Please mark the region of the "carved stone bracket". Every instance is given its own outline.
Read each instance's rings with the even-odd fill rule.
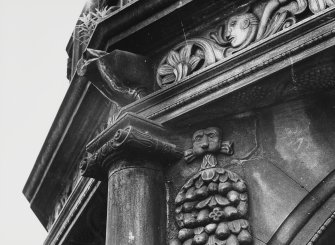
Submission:
[[[91,148],[97,148],[96,150],[82,161],[80,165],[81,174],[86,177],[94,178],[99,180],[103,180],[107,177],[107,173],[111,163],[121,158],[126,158],[134,154],[140,153],[141,157],[145,156],[149,157],[154,156],[159,156],[159,159],[165,159],[162,161],[167,161],[179,158],[181,158],[183,154],[181,149],[176,145],[171,143],[166,139],[162,139],[166,133],[164,129],[150,121],[143,119],[141,120],[133,114],[128,113],[119,120],[108,130],[106,130],[105,134],[99,135],[97,141],[91,143]]]
[[[77,69],[78,75],[86,77],[105,97],[119,106],[123,106],[128,104],[143,97],[152,91],[154,80],[154,72],[150,60],[143,56],[120,50],[114,50],[113,52],[109,53],[99,50],[87,49],[84,53],[82,59],[78,62]]]
[[[252,244],[252,237],[250,233],[250,226],[248,220],[248,200],[247,187],[245,181],[235,173],[219,166],[216,156],[219,152],[228,155],[233,155],[232,143],[221,139],[221,129],[213,127],[196,131],[193,136],[193,148],[185,152],[185,161],[189,162],[199,157],[203,158],[200,170],[196,175],[192,176],[180,190],[175,199],[175,218],[177,226],[179,230],[177,238],[171,240],[169,245],[190,245],[195,244],[200,245],[204,244],[209,245],[227,245]]]

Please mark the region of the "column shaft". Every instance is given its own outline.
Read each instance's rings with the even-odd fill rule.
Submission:
[[[165,244],[165,230],[166,220],[165,222],[166,210],[164,179],[162,171],[143,167],[130,167],[113,172],[109,174],[108,185],[108,199],[106,245],[124,245],[128,244],[137,245],[152,245]]]

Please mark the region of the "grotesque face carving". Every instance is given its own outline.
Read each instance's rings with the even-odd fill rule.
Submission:
[[[231,44],[232,48],[237,48],[241,46],[247,42],[250,42],[250,35],[257,31],[256,30],[258,22],[256,16],[250,13],[246,13],[246,14],[237,15],[230,18],[227,23],[226,38]]]
[[[212,153],[217,152],[220,150],[222,141],[221,142],[222,135],[221,131],[219,128],[213,127],[209,127],[209,128],[196,131],[193,135],[193,153],[194,155],[199,156],[203,155],[206,153]]]

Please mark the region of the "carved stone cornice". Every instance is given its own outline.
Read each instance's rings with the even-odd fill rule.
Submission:
[[[251,87],[263,86],[255,83],[261,80],[274,76],[278,72],[284,72],[280,76],[281,80],[277,79],[280,83],[284,79],[292,83],[291,69],[294,69],[295,75],[302,76],[304,70],[298,71],[297,68],[298,63],[310,58],[313,55],[330,48],[335,44],[335,32],[333,18],[335,15],[335,8],[331,8],[317,15],[314,15],[282,33],[278,33],[251,45],[227,58],[205,68],[200,72],[195,72],[183,80],[147,96],[142,100],[122,108],[121,113],[132,111],[164,124],[192,110],[234,93],[247,87],[251,90]],[[277,94],[268,100],[268,104],[273,103],[285,96],[281,91],[273,91]],[[308,92],[316,91],[314,87],[311,86],[303,91]],[[227,113],[236,113],[236,108],[230,107]],[[298,89],[295,96],[299,96],[300,90]],[[310,84],[317,81],[310,80]],[[163,100],[165,103],[158,103]],[[323,79],[318,79],[318,81],[323,81]]]
[[[54,223],[50,230],[46,239],[44,242],[44,245],[51,245],[61,244],[64,240],[66,238],[66,234],[68,234],[78,220],[78,218],[85,207],[85,203],[89,202],[99,187],[101,183],[93,179],[89,179],[81,178],[76,186],[75,190],[73,192],[66,203],[60,215]]]
[[[170,5],[178,1],[174,0],[151,0],[149,1],[136,1],[116,11],[108,18],[105,21],[98,24],[95,30],[88,46],[90,48],[104,48],[106,47],[101,47],[101,43],[106,43],[106,39],[117,34],[125,29],[137,24],[142,21],[149,17],[153,13],[160,11]],[[101,35],[102,32],[106,35]],[[120,28],[121,25],[124,28]]]
[[[86,177],[94,178],[100,180],[104,180],[107,176],[108,171],[112,164],[121,159],[129,158],[129,156],[140,153],[141,157],[146,156],[148,157],[157,156],[164,162],[174,159],[181,158],[183,154],[182,150],[168,139],[166,131],[158,125],[153,122],[139,118],[133,114],[128,114],[121,118],[113,125],[94,140],[88,149],[96,148],[93,153],[84,159],[80,164],[81,174]],[[128,126],[119,126],[125,124]],[[106,137],[107,134],[110,137]]]
[[[71,83],[47,136],[32,170],[23,190],[25,196],[29,202],[33,211],[45,228],[47,228],[49,218],[54,212],[54,206],[49,203],[56,203],[67,185],[64,185],[64,181],[73,173],[74,166],[68,162],[77,163],[85,146],[90,140],[107,116],[109,111],[109,105],[104,97],[100,96],[99,92],[85,79],[81,77]]]

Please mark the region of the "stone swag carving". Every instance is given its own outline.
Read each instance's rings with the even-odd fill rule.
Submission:
[[[235,14],[226,20],[213,32],[209,32],[207,37],[197,37],[189,39],[184,42],[177,45],[161,60],[156,73],[156,80],[160,87],[163,87],[178,82],[191,74],[217,62],[247,47],[251,44],[266,38],[295,24],[301,15],[306,13],[309,9],[311,13],[315,14],[328,8],[335,5],[335,0],[269,0],[258,2],[249,6],[241,13]]]
[[[218,166],[218,162],[216,156],[220,153],[227,155],[233,155],[232,143],[228,141],[222,141],[222,134],[220,129],[215,127],[208,128],[196,131],[193,136],[193,148],[189,150],[185,151],[185,160],[188,164],[197,158],[202,157],[202,163],[199,172],[188,180],[178,193],[175,199],[175,218],[178,229],[178,237],[169,241],[169,245],[227,245],[252,244],[252,237],[249,230],[248,213],[248,196],[246,182],[233,172]]]

